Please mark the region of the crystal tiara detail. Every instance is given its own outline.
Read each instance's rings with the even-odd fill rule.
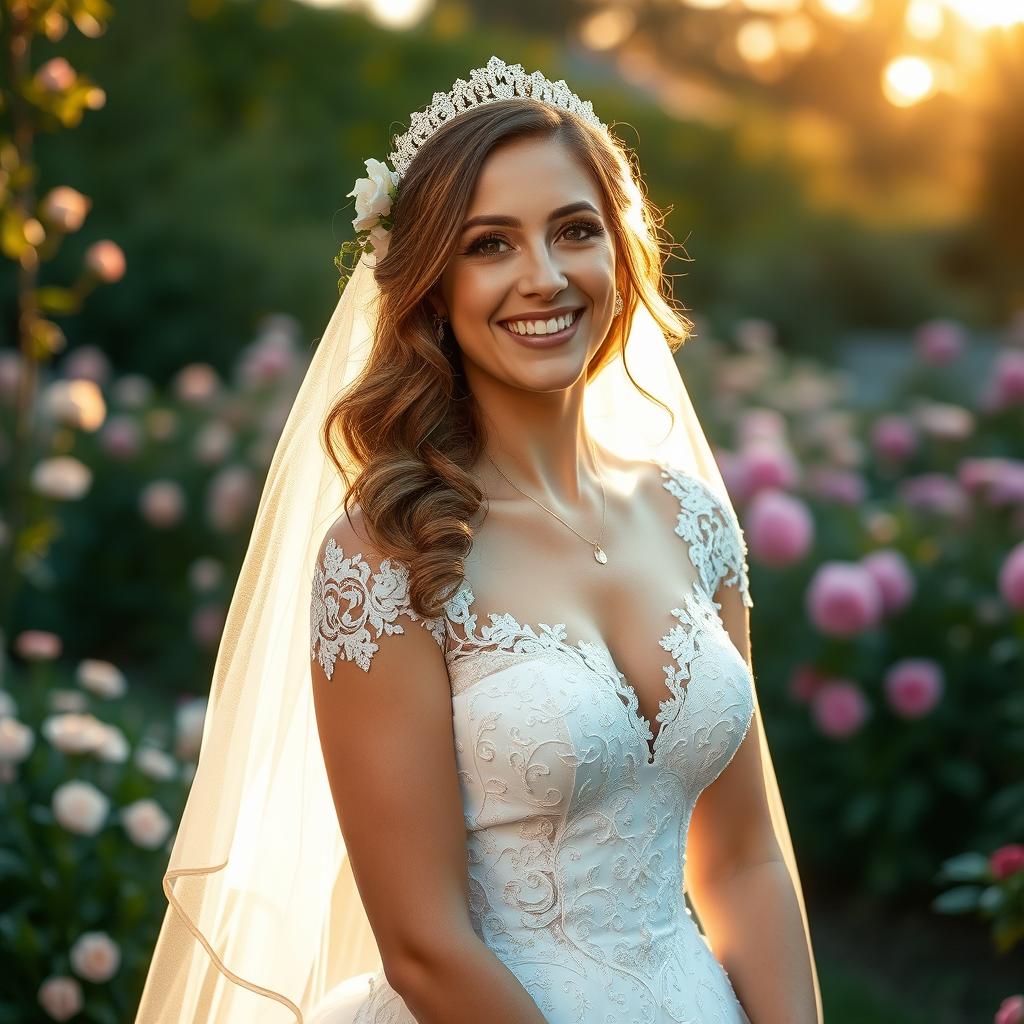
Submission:
[[[492,56],[485,67],[472,70],[468,81],[458,78],[448,93],[435,92],[428,109],[411,113],[409,130],[393,140],[394,150],[388,155],[394,170],[400,179],[406,172],[419,147],[444,124],[471,108],[495,101],[517,97],[532,98],[576,114],[598,129],[607,129],[594,112],[591,101],[582,101],[562,79],[552,83],[539,70],[527,75],[521,64],[508,65],[496,56]]]

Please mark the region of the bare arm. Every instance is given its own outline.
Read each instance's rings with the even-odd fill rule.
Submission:
[[[687,876],[701,924],[753,1024],[821,1024],[821,1003],[810,947],[794,886],[774,833],[764,781],[759,730],[753,721],[745,738],[722,774],[700,795],[693,815],[687,847]],[[750,666],[749,614],[736,587],[721,585],[716,596],[724,624],[735,646]]]
[[[469,917],[466,836],[456,771],[450,690],[444,659],[436,640],[422,624],[401,613],[396,620],[404,632],[378,636],[370,623],[370,638],[379,646],[369,654],[368,670],[346,657],[344,646],[326,667],[315,656],[312,665],[315,712],[328,778],[357,887],[381,955],[385,976],[420,1024],[546,1024],[543,1015],[518,979],[475,934]],[[348,556],[361,552],[373,573],[380,569],[380,561],[343,516],[325,539],[317,559],[321,567],[331,539]],[[314,582],[313,607],[322,606],[324,591]],[[357,621],[365,609],[361,603],[352,612]],[[345,613],[349,600],[341,598],[339,617]]]

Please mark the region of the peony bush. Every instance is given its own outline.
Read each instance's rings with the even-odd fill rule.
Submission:
[[[912,363],[877,407],[856,404],[848,376],[781,353],[763,322],[738,326],[734,346],[705,346],[680,354],[689,392],[704,399],[699,413],[710,434],[720,442],[716,455],[746,534],[753,592],[763,595],[752,614],[752,649],[761,697],[796,845],[809,869],[881,896],[929,899],[941,864],[966,846],[994,849],[1024,836],[1024,709],[1020,686],[1024,671],[1024,327],[1024,316],[1008,327],[980,380],[963,368],[972,342],[964,326],[945,319],[920,325],[911,342]]]
[[[37,630],[18,634],[11,645],[16,656],[4,664],[0,694],[0,927],[5,951],[5,987],[0,1002],[0,1020],[74,1019],[113,1023],[129,1019],[140,997],[151,949],[166,910],[160,883],[173,841],[173,824],[180,816],[197,763],[207,700],[183,695],[170,722],[144,708],[119,667],[101,659],[83,659],[73,668],[61,660],[59,637]]]

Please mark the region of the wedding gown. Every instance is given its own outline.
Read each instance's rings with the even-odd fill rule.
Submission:
[[[378,639],[406,620],[428,628],[442,647],[447,634],[456,758],[465,819],[471,921],[476,934],[518,978],[550,1024],[750,1024],[726,974],[684,904],[683,877],[688,827],[698,796],[730,762],[753,720],[753,681],[746,663],[724,628],[713,597],[721,584],[738,586],[749,608],[745,541],[736,519],[701,480],[658,462],[664,487],[679,500],[675,533],[685,541],[698,578],[671,613],[674,621],[659,643],[671,655],[656,737],[638,709],[638,698],[601,644],[569,642],[564,626],[522,623],[505,613],[478,624],[471,587],[463,583],[437,619],[421,619],[407,605],[407,569],[386,559],[374,573],[360,554],[347,555],[330,540],[314,580],[311,622],[312,654],[330,675],[337,658],[356,660],[367,670]],[[332,990],[307,1020],[312,1024],[417,1024],[380,971],[353,978]]]

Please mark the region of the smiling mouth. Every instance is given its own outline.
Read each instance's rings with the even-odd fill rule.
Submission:
[[[522,337],[540,337],[557,334],[568,329],[578,320],[583,311],[582,307],[569,314],[547,320],[508,320],[498,321],[501,325],[512,333]]]

